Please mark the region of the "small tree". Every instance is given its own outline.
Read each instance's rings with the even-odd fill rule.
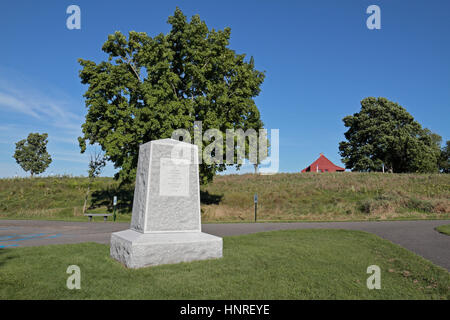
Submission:
[[[91,152],[90,157],[89,168],[88,172],[89,178],[88,188],[86,193],[85,198],[83,209],[83,214],[85,213],[91,185],[94,179],[100,174],[102,169],[106,164],[106,160],[104,155],[95,151],[94,151],[93,155]]]
[[[30,171],[32,178],[35,174],[39,174],[44,172],[52,161],[51,157],[47,151],[47,140],[48,134],[30,133],[27,138],[20,141],[16,143],[16,148],[15,152],[13,156],[18,164],[22,167],[23,170],[27,172]]]

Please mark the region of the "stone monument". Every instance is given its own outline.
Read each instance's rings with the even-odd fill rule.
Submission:
[[[139,268],[147,266],[184,262],[222,257],[222,238],[201,232],[200,196],[197,146],[192,144],[170,139],[163,139],[148,142],[140,146],[130,229],[112,234],[110,252],[111,256],[129,268]]]

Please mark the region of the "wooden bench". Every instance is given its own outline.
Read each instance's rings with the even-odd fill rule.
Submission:
[[[112,214],[108,214],[104,213],[97,214],[87,213],[89,214],[84,214],[84,216],[88,216],[89,217],[89,221],[92,221],[92,217],[95,216],[102,216],[104,217],[104,221],[107,221],[107,217],[110,216],[112,216]]]

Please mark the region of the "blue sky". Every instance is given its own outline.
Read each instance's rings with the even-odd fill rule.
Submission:
[[[2,45],[0,56],[0,177],[26,175],[12,157],[16,142],[24,138],[31,132],[47,132],[49,136],[48,150],[54,160],[45,174],[86,175],[89,152],[85,155],[80,154],[77,141],[86,111],[82,95],[87,89],[80,83],[78,58],[100,61],[107,58],[100,49],[108,35],[117,30],[127,33],[131,30],[146,32],[151,36],[169,31],[168,18],[178,5],[188,17],[198,13],[210,28],[221,29],[228,26],[232,29],[230,49],[254,56],[256,68],[267,72],[260,96],[255,99],[267,129],[280,129],[280,172],[298,172],[316,159],[321,151],[337,165],[342,165],[338,151],[338,143],[344,139],[342,117],[359,111],[361,100],[368,96],[383,96],[404,106],[422,125],[439,134],[446,140],[450,139],[449,113],[450,105],[450,1],[363,0],[277,1],[194,1],[61,1],[2,1],[0,13],[0,30]],[[81,30],[67,30],[66,25],[66,9],[71,3],[81,7]],[[366,8],[373,3],[381,8],[381,30],[369,30],[366,26]],[[109,164],[102,175],[111,176],[116,170]]]

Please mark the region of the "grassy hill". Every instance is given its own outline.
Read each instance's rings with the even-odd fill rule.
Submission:
[[[311,173],[279,174],[268,176],[247,174],[237,175],[217,176],[211,184],[201,187],[202,217],[204,222],[253,221],[254,217],[253,194],[258,193],[258,221],[285,221],[302,220],[313,221],[336,220],[399,219],[432,218],[450,218],[450,175],[440,174],[405,174],[347,173]],[[81,214],[89,179],[81,177],[45,177],[43,178],[26,178],[0,179],[0,218],[87,220]],[[119,221],[130,221],[134,186],[130,185],[119,188],[118,183],[111,178],[97,178],[92,185],[89,200],[89,212],[99,212],[112,211],[112,200],[114,195],[118,196]]]

